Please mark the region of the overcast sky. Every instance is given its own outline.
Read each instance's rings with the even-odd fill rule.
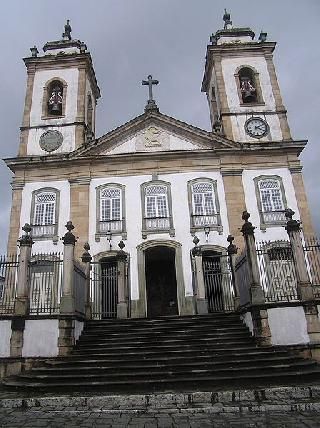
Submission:
[[[0,62],[1,68],[0,114],[1,136],[0,149],[2,158],[15,156],[18,150],[19,128],[21,124],[26,81],[25,67],[21,59],[30,55],[29,48],[36,44],[40,50],[47,41],[60,39],[66,18],[70,19],[74,37],[85,41],[92,55],[98,81],[102,94],[98,104],[97,125],[97,137],[142,113],[147,96],[147,87],[141,87],[141,80],[149,74],[160,80],[160,84],[155,90],[155,96],[161,112],[210,131],[209,114],[205,96],[200,90],[202,80],[206,48],[211,33],[221,28],[224,6],[230,11],[234,26],[250,26],[258,36],[261,29],[268,32],[268,39],[278,42],[275,58],[279,81],[288,115],[293,137],[297,139],[308,139],[309,143],[302,155],[305,183],[316,229],[320,233],[320,164],[320,142],[317,134],[320,118],[319,38],[320,0],[314,0],[240,0],[53,0],[12,0],[1,4],[0,30],[1,48]],[[11,198],[10,173],[3,162],[0,166],[1,203],[0,208],[0,254],[5,251],[8,229]]]

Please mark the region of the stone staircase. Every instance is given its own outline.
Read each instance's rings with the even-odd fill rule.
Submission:
[[[202,316],[172,317],[152,319],[108,320],[87,322],[84,330],[71,356],[48,359],[45,365],[25,372],[17,376],[6,379],[4,383],[8,387],[30,388],[47,391],[61,390],[66,391],[106,391],[110,393],[146,393],[170,391],[181,391],[212,390],[230,387],[242,388],[256,386],[284,385],[308,382],[320,379],[320,369],[316,362],[299,357],[282,348],[270,347],[257,347],[248,329],[236,314],[214,314]]]

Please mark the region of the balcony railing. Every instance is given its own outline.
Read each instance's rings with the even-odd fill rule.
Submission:
[[[208,215],[193,215],[191,216],[192,222],[192,227],[202,227],[202,228],[206,226],[218,226],[219,224],[219,214],[215,213],[216,214]]]
[[[283,210],[279,211],[275,211],[265,212],[261,212],[263,222],[266,224],[278,223],[282,224],[286,223],[285,211]]]
[[[145,218],[146,229],[149,230],[168,230],[170,227],[170,218],[168,217],[147,217],[149,218]]]
[[[123,221],[121,220],[110,220],[106,221],[99,221],[99,233],[105,234],[103,233],[118,231],[122,231],[123,225]]]
[[[51,224],[49,225],[32,225],[32,237],[35,238],[47,236],[51,236],[55,235],[56,226],[55,224]]]

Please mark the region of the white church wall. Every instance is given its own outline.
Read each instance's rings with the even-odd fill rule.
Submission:
[[[282,178],[287,204],[287,206],[294,210],[296,214],[295,217],[298,218],[300,217],[290,171],[286,168],[280,168],[277,169],[244,170],[242,176],[247,211],[251,214],[250,220],[255,227],[255,236],[256,240],[270,241],[281,240],[288,240],[287,232],[283,226],[277,226],[267,227],[265,231],[260,230],[260,219],[255,187],[254,178],[263,175],[276,175]]]
[[[141,183],[151,181],[151,175],[144,175],[124,177],[107,177],[92,180],[90,186],[89,240],[91,248],[91,254],[94,256],[101,252],[107,251],[109,247],[106,237],[101,237],[99,242],[95,241],[96,227],[96,188],[102,184],[117,183],[125,186],[126,213],[127,237],[125,251],[130,254],[130,271],[131,299],[139,299],[139,289],[137,259],[137,246],[148,240],[172,240],[182,244],[182,255],[183,273],[185,284],[185,291],[187,296],[192,295],[192,278],[190,256],[190,250],[194,246],[190,232],[190,215],[188,201],[188,194],[187,181],[201,177],[210,178],[217,181],[217,186],[223,230],[223,234],[219,235],[218,232],[210,232],[207,243],[204,232],[196,232],[200,241],[199,245],[208,244],[226,247],[229,230],[223,183],[220,173],[216,172],[193,172],[191,173],[169,174],[161,174],[158,179],[171,183],[173,225],[175,230],[175,237],[170,237],[168,233],[162,234],[149,233],[147,240],[142,239],[141,230],[142,226],[141,194],[140,189]],[[121,239],[121,235],[112,237],[112,249],[118,249],[117,244]]]
[[[70,68],[68,69],[60,69],[40,70],[35,73],[32,100],[32,104],[30,114],[30,126],[37,126],[43,124],[48,125],[55,124],[68,123],[75,121],[77,113],[77,105],[78,83],[79,72],[78,68]],[[45,120],[41,119],[42,115],[42,105],[44,88],[47,82],[54,78],[63,79],[67,84],[67,92],[65,116],[64,118],[54,119],[47,119]],[[32,140],[29,136],[29,142]]]
[[[74,126],[55,126],[57,127],[35,128],[29,131],[27,151],[27,155],[47,155],[49,153],[42,149],[39,144],[41,135],[49,130],[53,130],[58,131],[62,134],[63,138],[63,142],[59,148],[53,152],[54,154],[68,152],[75,150],[75,130]]]
[[[0,358],[10,357],[10,349],[11,329],[11,321],[9,320],[0,320]]]
[[[305,317],[304,311],[302,306],[295,307],[275,308],[268,309],[268,317],[271,334],[271,341],[273,345],[282,345],[305,344],[310,342],[307,330],[307,323]]]
[[[58,337],[59,333],[58,324],[59,321],[56,319],[39,319],[37,320],[26,320],[24,333],[24,337],[22,353],[22,357],[53,357],[58,355]]]
[[[59,206],[60,206],[58,220],[58,236],[61,237],[66,233],[65,225],[68,220],[70,220],[70,186],[67,180],[61,181],[42,181],[29,183],[25,184],[22,194],[22,202],[20,218],[20,231],[25,223],[32,223],[31,216],[32,192],[41,188],[50,187],[54,188],[60,191],[60,195]],[[50,252],[63,252],[63,244],[61,240],[54,244],[51,238],[47,240],[35,240],[33,247],[33,253],[41,252],[45,253]]]

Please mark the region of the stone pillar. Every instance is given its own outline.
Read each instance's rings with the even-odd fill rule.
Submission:
[[[119,244],[120,250],[117,257],[118,261],[118,293],[117,314],[117,318],[128,318],[128,308],[126,288],[127,288],[126,274],[126,270],[127,254],[123,250],[125,243],[121,240]]]
[[[308,273],[307,266],[304,253],[303,244],[300,232],[301,232],[300,221],[291,219],[295,213],[292,209],[287,209],[285,214],[288,220],[286,227],[290,242],[292,251],[297,280],[298,297],[302,302],[307,323],[307,329],[310,341],[313,342],[320,342],[320,323],[318,313],[318,308],[313,296],[313,292],[312,287]]]
[[[231,276],[234,295],[234,309],[238,311],[240,304],[240,294],[236,276],[235,271],[237,249],[236,245],[233,244],[234,238],[231,234],[227,238],[228,243],[229,241],[229,246],[227,247],[227,251],[228,253],[231,272]]]
[[[11,329],[12,331],[10,343],[10,356],[15,357],[20,357],[22,354],[24,330],[25,326],[25,317],[29,314],[30,300],[30,278],[29,269],[31,257],[31,252],[33,243],[32,238],[30,235],[31,229],[30,224],[26,224],[22,229],[25,233],[19,240],[20,251],[19,258],[19,263],[17,279],[16,296],[14,307],[14,317],[11,324]]]
[[[90,270],[92,257],[89,252],[91,246],[87,243],[85,243],[84,247],[85,251],[82,255],[82,261],[85,265],[86,286],[85,291],[85,316],[87,320],[91,319],[92,317],[92,308],[90,298]]]
[[[68,231],[62,239],[64,244],[63,269],[63,276],[62,295],[60,303],[60,315],[62,315],[59,319],[59,337],[58,341],[59,351],[59,355],[68,355],[75,343],[74,333],[75,323],[74,279],[74,248],[76,241],[76,239],[72,231],[74,227],[71,221],[67,221],[66,227]]]
[[[82,255],[82,249],[84,245],[89,239],[89,199],[90,177],[80,177],[69,180],[70,186],[70,217],[77,220],[77,233],[79,237],[78,244],[75,250],[75,255],[76,259],[80,259]]]
[[[241,228],[241,221],[239,213],[243,212],[246,208],[245,197],[244,189],[242,179],[242,169],[237,169],[227,168],[223,167],[221,170],[224,186],[226,204],[227,208],[227,213],[230,233],[235,239],[235,245],[242,250],[243,246],[243,239],[240,232]]]
[[[263,308],[265,301],[265,296],[261,286],[255,241],[254,232],[255,227],[249,222],[250,214],[246,211],[244,211],[242,217],[245,222],[242,227],[241,231],[244,237],[248,267],[249,281],[250,292],[251,312],[253,324],[254,335],[259,345],[263,346],[270,345],[271,341],[271,336],[268,319],[267,309]]]
[[[193,240],[195,246],[192,250],[192,254],[194,258],[195,275],[196,295],[196,310],[197,314],[208,314],[208,303],[206,297],[205,289],[205,285],[203,273],[202,259],[201,248],[198,247],[199,239],[195,236]]]
[[[19,237],[20,223],[20,218],[22,202],[22,193],[24,186],[24,181],[19,181],[15,179],[12,184],[12,200],[10,217],[9,234],[7,253],[9,255],[15,255],[17,252],[17,241]]]

